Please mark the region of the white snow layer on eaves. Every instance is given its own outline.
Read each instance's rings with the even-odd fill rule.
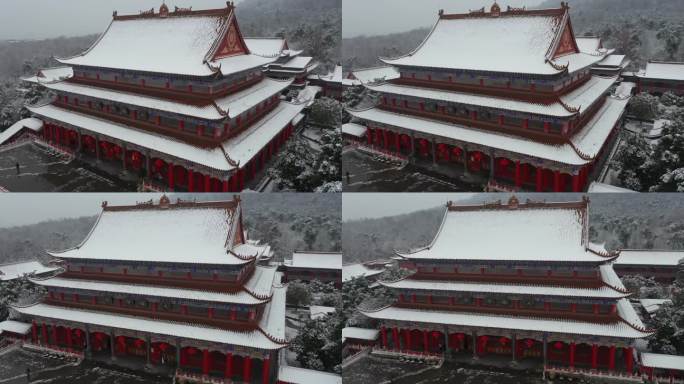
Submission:
[[[606,324],[559,319],[550,319],[507,316],[446,311],[437,311],[420,309],[388,307],[378,311],[362,313],[367,317],[390,321],[403,321],[444,325],[493,328],[498,329],[546,332],[553,334],[573,334],[610,337],[637,338],[646,337],[647,333],[635,329],[622,321]]]
[[[626,296],[626,294],[618,292],[611,288],[604,286],[597,288],[581,288],[561,286],[528,285],[518,284],[504,284],[472,283],[453,281],[442,281],[405,279],[394,282],[380,283],[391,288],[400,289],[440,291],[459,292],[484,293],[511,294],[516,294],[542,296],[569,297],[610,298],[621,298]]]
[[[198,340],[270,350],[281,349],[283,345],[270,340],[259,330],[250,331],[246,332],[220,329],[197,325],[152,319],[109,313],[66,308],[43,304],[38,304],[27,307],[12,307],[18,312],[28,316],[54,319],[118,329],[137,331],[146,333]]]
[[[583,165],[589,162],[578,155],[576,151],[568,144],[558,145],[551,145],[516,136],[482,130],[454,124],[402,114],[372,108],[360,111],[347,110],[351,115],[364,120],[388,125],[437,137],[443,137],[461,142],[477,144],[492,148],[549,160],[564,164],[575,165]],[[608,98],[606,102],[592,119],[585,126],[582,130],[572,138],[573,144],[586,155],[593,158],[604,143],[614,125],[622,114],[628,100],[621,100]],[[609,108],[610,112],[606,113]]]
[[[425,99],[492,108],[535,114],[562,117],[570,117],[576,113],[569,111],[558,102],[547,104],[535,103],[511,99],[435,89],[385,83],[374,85],[370,84],[365,87],[377,92],[401,95]],[[605,78],[594,75],[587,83],[561,97],[562,102],[572,107],[582,107],[583,110],[605,94],[618,78]]]
[[[36,132],[40,131],[43,126],[43,122],[39,119],[35,118],[27,118],[19,121],[14,124],[8,128],[4,131],[0,132],[0,145],[4,144],[8,140],[24,128],[30,129]]]

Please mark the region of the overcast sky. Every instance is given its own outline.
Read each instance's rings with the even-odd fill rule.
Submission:
[[[77,36],[102,33],[107,27],[111,20],[113,11],[117,10],[120,14],[135,14],[142,10],[148,10],[154,7],[156,13],[163,0],[14,0],[1,0],[0,5],[0,40],[21,39],[42,39],[63,36]],[[185,7],[191,6],[195,9],[222,8],[226,6],[226,0],[166,0],[167,4],[172,11],[174,6]]]
[[[361,35],[379,35],[406,31],[422,27],[430,27],[436,22],[438,10],[443,9],[448,13],[462,13],[472,9],[478,9],[484,6],[489,9],[495,0],[342,0],[343,20],[343,37],[353,37]],[[515,7],[525,6],[529,7],[536,6],[542,2],[541,0],[499,0],[499,4],[504,9],[509,5]]]
[[[445,205],[448,200],[455,201],[470,198],[477,194],[471,193],[343,193],[343,212],[342,217],[343,221],[367,218],[373,218],[403,214]]]

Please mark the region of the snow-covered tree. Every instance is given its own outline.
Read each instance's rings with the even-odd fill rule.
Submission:
[[[640,119],[644,120],[653,119],[657,115],[658,111],[658,105],[659,101],[658,98],[647,93],[643,92],[631,98],[629,102],[628,109],[633,115]]]

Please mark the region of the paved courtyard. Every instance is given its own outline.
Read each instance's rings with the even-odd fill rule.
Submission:
[[[26,142],[19,145],[5,149],[0,154],[0,187],[12,192],[114,192],[121,191],[136,192],[136,183],[122,181],[90,166],[79,160],[73,160],[42,145],[34,142]],[[18,162],[21,172],[17,175],[16,166]]]

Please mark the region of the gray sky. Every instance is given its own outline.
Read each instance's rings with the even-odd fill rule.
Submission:
[[[153,8],[157,11],[163,0],[5,0],[1,0],[0,5],[0,40],[19,39],[42,39],[63,36],[76,36],[99,33],[103,32],[111,20],[113,11],[117,10],[121,14],[134,14],[141,10]],[[191,6],[195,9],[220,8],[225,7],[226,0],[165,0],[171,10],[174,6],[185,7]]]
[[[353,37],[363,35],[379,35],[407,31],[413,29],[432,26],[436,22],[438,10],[443,9],[449,13],[462,13],[472,9],[478,9],[484,6],[488,8],[493,4],[495,0],[342,0],[343,20],[343,37]],[[529,7],[536,6],[542,2],[541,0],[499,0],[499,5],[503,8],[510,6],[516,7],[525,6]]]
[[[79,217],[99,214],[101,210],[101,203],[106,200],[110,204],[128,204],[151,199],[159,200],[160,194],[113,193],[5,193],[0,195],[0,228],[25,225],[53,219]]]
[[[471,193],[343,193],[343,212],[342,217],[343,221],[367,218],[373,218],[403,214],[445,205],[448,200],[455,201],[470,198],[477,194]]]

